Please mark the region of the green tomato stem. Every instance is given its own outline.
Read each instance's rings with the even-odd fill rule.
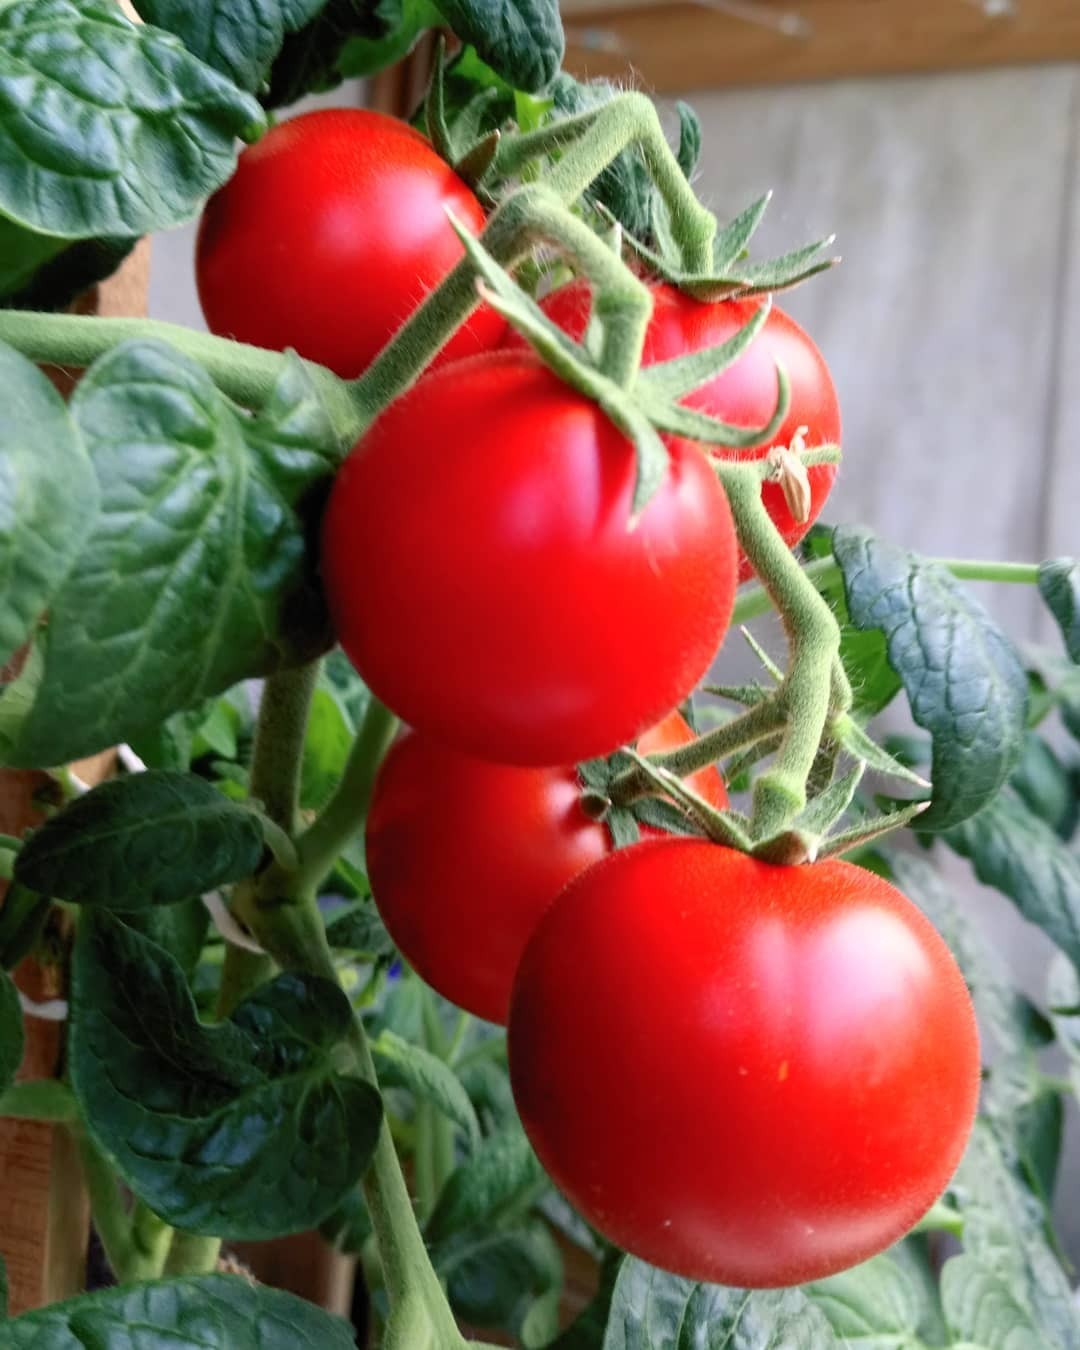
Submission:
[[[174,1231],[137,1200],[128,1214],[114,1171],[108,1161],[81,1124],[72,1127],[77,1140],[95,1228],[101,1240],[109,1264],[120,1283],[161,1278]]]
[[[964,559],[938,557],[929,560],[945,568],[958,579],[1014,584],[1038,585],[1039,564],[1033,563]],[[737,599],[732,620],[733,626],[761,615],[773,608],[773,600],[764,586],[755,585],[745,589]],[[803,567],[804,574],[820,590],[824,590],[841,578],[840,566],[829,556],[812,560]]]
[[[83,369],[124,341],[155,339],[166,343],[202,366],[226,396],[245,407],[261,407],[275,386],[286,364],[281,354],[195,331],[184,326],[157,320],[114,318],[41,313],[0,309],[0,339],[33,361]],[[357,409],[347,385],[323,367],[307,361],[306,368],[318,388],[334,426],[344,444],[351,444],[358,421]]]
[[[176,1231],[164,1270],[165,1275],[198,1275],[211,1273],[216,1270],[220,1256],[222,1242],[220,1238],[208,1237]]]
[[[295,831],[306,723],[321,663],[317,662],[278,673],[264,683],[260,702],[250,772],[250,796],[261,802],[267,818],[289,837]],[[220,1021],[228,1017],[252,992],[273,975],[273,959],[227,943],[215,1013]],[[232,908],[241,913],[247,906],[258,882],[251,878],[236,885],[232,899]]]
[[[778,532],[762,502],[759,474],[745,472],[740,465],[719,461],[714,466],[727,492],[740,544],[782,617],[790,648],[790,666],[776,697],[784,715],[784,729],[775,760],[754,784],[751,828],[754,839],[769,838],[785,829],[806,804],[806,787],[830,712],[834,665],[839,649],[840,631],[832,610],[812,584]]]
[[[685,777],[713,764],[718,760],[754,744],[772,735],[784,724],[784,710],[777,696],[772,696],[689,743],[674,750],[647,755],[648,762],[660,769],[665,769],[681,777]],[[635,766],[622,772],[613,779],[607,795],[614,805],[624,805],[653,790],[640,769]]]
[[[560,158],[544,176],[543,182],[567,204],[574,202],[609,164],[631,145],[639,146],[652,177],[670,212],[672,234],[680,250],[686,272],[707,273],[712,265],[712,246],[716,231],[716,218],[700,204],[668,143],[653,103],[643,94],[628,91],[602,107],[523,135],[508,137],[497,152],[492,173],[515,174],[531,159],[559,152]]]
[[[237,886],[232,907],[268,953],[283,969],[315,975],[337,983],[339,979],[317,904],[316,886],[353,834],[362,825],[377,767],[396,727],[396,718],[372,697],[338,789],[320,816],[298,841],[299,869],[290,873],[273,864],[251,885]],[[437,1276],[429,1260],[397,1156],[388,1121],[384,1113],[371,1165],[362,1185],[372,1220],[391,1313],[384,1347],[415,1350],[426,1344],[442,1350],[459,1350],[464,1344]],[[262,761],[257,748],[272,732],[262,719],[275,720],[291,743],[294,762],[302,754],[304,718],[311,685],[276,675],[265,691],[255,749],[260,772],[253,767],[252,784],[264,801],[274,801],[278,810],[289,811],[298,771],[278,747]],[[377,1087],[379,1083],[366,1032],[355,1014],[347,1037],[361,1075]],[[272,772],[282,777],[273,790],[263,775]]]
[[[297,840],[299,863],[296,887],[303,890],[314,890],[324,878],[353,836],[363,827],[377,770],[398,728],[398,719],[372,694],[338,786],[316,819]]]

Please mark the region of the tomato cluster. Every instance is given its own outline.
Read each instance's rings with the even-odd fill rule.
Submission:
[[[694,1279],[763,1287],[822,1277],[882,1249],[909,1228],[945,1187],[972,1125],[980,1069],[976,1026],[964,982],[940,937],[904,896],[880,878],[842,861],[780,868],[695,837],[644,829],[641,842],[614,851],[609,826],[591,815],[577,764],[635,742],[642,753],[670,749],[693,738],[676,709],[711,664],[730,621],[736,585],[749,574],[710,455],[763,456],[773,444],[838,442],[840,418],[829,371],[809,336],[775,307],[749,350],[685,402],[731,424],[763,427],[775,409],[777,361],[792,379],[791,412],[774,437],[745,451],[716,451],[670,436],[667,475],[634,519],[635,449],[595,403],[556,376],[519,337],[481,308],[444,348],[434,368],[376,418],[336,477],[322,528],[322,574],[340,642],[372,690],[412,728],[390,751],[377,780],[366,832],[374,899],[403,955],[446,998],[508,1028],[512,1086],[525,1128],[552,1178],[597,1229],[635,1254]],[[244,154],[236,178],[210,204],[199,239],[199,289],[210,327],[270,347],[292,346],[344,375],[356,375],[462,254],[442,206],[479,231],[484,212],[469,190],[414,131],[370,112],[297,117]],[[645,364],[699,351],[729,339],[752,318],[759,300],[702,303],[655,282]],[[765,505],[784,540],[793,545],[820,510],[836,471],[813,467],[809,519],[793,518],[777,485],[764,485]],[[575,339],[584,334],[592,301],[588,285],[576,281],[545,299],[546,313]],[[721,776],[709,767],[689,783],[714,809],[728,806]],[[276,232],[250,228],[273,204]]]

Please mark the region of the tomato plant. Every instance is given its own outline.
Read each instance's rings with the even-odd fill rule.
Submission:
[[[685,397],[684,403],[741,428],[767,425],[777,400],[776,365],[782,365],[791,381],[791,402],[786,418],[772,436],[757,445],[733,450],[714,447],[712,452],[728,458],[762,458],[773,445],[791,446],[800,432],[808,446],[841,443],[841,421],[837,396],[827,364],[810,336],[778,305],[773,305],[759,335],[737,361]],[[642,366],[670,360],[726,342],[750,321],[762,302],[758,300],[699,301],[664,283],[652,286],[653,311],[645,339]],[[761,496],[786,543],[794,547],[818,517],[836,478],[836,464],[812,465],[807,471],[810,488],[809,512],[805,519],[796,520],[778,482],[764,482]],[[549,294],[541,304],[549,317],[577,340],[584,336],[591,308],[591,291],[586,283],[572,282]],[[745,555],[740,555],[740,580],[746,581],[753,573]],[[513,347],[524,340],[511,329],[506,340]]]
[[[821,505],[840,457],[836,394],[813,340],[765,299],[830,266],[821,245],[751,256],[764,199],[722,223],[692,187],[703,128],[683,104],[672,144],[647,96],[561,72],[563,37],[555,1],[135,0],[136,24],[110,0],[0,0],[0,1159],[0,1345],[166,1343],[177,1350],[343,1350],[355,1341],[382,1350],[682,1350],[713,1345],[1074,1350],[1080,1327],[1058,1169],[1079,1067],[1080,563],[928,559],[861,526],[821,527],[791,549]],[[203,211],[198,280],[215,334],[91,315],[94,291],[143,237]],[[359,1261],[353,1327],[270,1285],[263,1241],[314,1231]],[[267,110],[432,50],[431,81],[411,123],[346,108],[272,124]],[[1054,946],[1046,990],[1016,983],[977,906],[955,901],[960,858]],[[1062,639],[1059,648],[1018,646],[960,580],[1035,586]],[[882,739],[869,719],[904,697],[914,726]],[[747,673],[720,640],[741,627],[761,668]],[[91,1293],[80,1292],[89,1235],[83,1184],[96,1231]],[[415,39],[429,27],[453,29],[456,54]],[[243,1241],[257,1280],[228,1273]],[[540,301],[553,268],[571,284]],[[761,583],[733,595],[749,560]],[[910,827],[920,848],[887,842]]]
[[[370,687],[409,724],[470,753],[509,763],[559,765],[610,751],[665,715],[689,692],[718,649],[734,603],[736,545],[727,503],[701,452],[689,444],[676,448],[662,484],[634,528],[630,528],[635,461],[632,447],[603,414],[527,353],[489,354],[433,372],[388,408],[362,439],[336,477],[323,528],[322,572],[339,641]]]
[[[980,1070],[977,1030],[964,979],[936,930],[900,892],[878,877],[843,861],[779,868],[707,843],[677,839],[618,852],[573,882],[541,921],[524,953],[513,991],[509,1032],[511,1080],[525,1127],[546,1169],[582,1213],[611,1240],[647,1261],[696,1280],[751,1287],[786,1285],[821,1278],[880,1252],[908,1230],[945,1188],[960,1158],[975,1114]]]
[[[475,232],[483,228],[484,211],[472,192],[419,133],[397,119],[366,109],[331,109],[301,114],[281,123],[241,154],[233,177],[208,202],[201,221],[196,252],[198,292],[207,323],[212,332],[276,351],[291,348],[345,377],[356,376],[368,366],[387,341],[464,254],[444,212],[449,209]],[[482,309],[446,343],[436,360],[451,360],[496,346],[506,326],[492,310]]]
[[[412,731],[397,741],[384,760],[376,784],[366,826],[367,865],[375,902],[399,950],[423,978],[448,1000],[490,1021],[505,1024],[513,977],[521,952],[541,915],[566,883],[613,848],[608,826],[587,814],[582,804],[583,785],[575,768],[535,768],[504,765],[468,756]],[[693,741],[693,731],[677,712],[641,736],[637,747],[644,753],[664,751]],[[727,805],[727,795],[718,772],[712,767],[692,776],[689,784],[719,808]]]

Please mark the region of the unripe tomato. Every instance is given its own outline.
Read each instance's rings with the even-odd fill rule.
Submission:
[[[233,178],[211,198],[203,213],[196,249],[196,280],[204,317],[213,333],[274,350],[291,349],[349,379],[361,373],[393,334],[463,256],[463,249],[444,212],[447,206],[475,234],[484,229],[485,215],[473,192],[418,132],[399,120],[371,110],[341,108],[302,114],[278,125],[241,154]],[[455,333],[436,359],[452,360],[496,346],[507,325],[494,311],[482,307]]]
[[[340,643],[371,689],[407,723],[463,751],[505,763],[555,765],[579,762],[629,743],[681,701],[708,667],[728,626],[735,592],[736,547],[730,509],[705,457],[689,442],[674,447],[666,477],[631,529],[631,509],[636,467],[634,448],[592,401],[567,386],[531,353],[494,352],[432,372],[383,412],[351,453],[334,483],[323,527],[323,579]]]
[[[941,938],[923,914],[885,880],[841,860],[781,868],[705,841],[672,838],[618,851],[580,875],[545,913],[527,946],[516,977],[508,1026],[512,1089],[524,1126],[546,1170],[586,1219],[613,1242],[657,1266],[700,1281],[748,1287],[791,1285],[828,1276],[885,1249],[909,1229],[940,1195],[957,1165],[974,1121],[980,1072],[978,1033],[965,981]]]
[[[513,977],[524,946],[541,916],[567,882],[612,850],[610,830],[581,810],[582,785],[575,768],[522,768],[472,758],[418,733],[408,731],[389,751],[376,781],[366,827],[367,866],[376,905],[397,947],[412,967],[444,997],[490,1022],[506,1022]],[[682,717],[675,712],[639,739],[642,753],[662,752],[686,744],[694,735]],[[715,807],[728,805],[721,774],[712,766],[686,780]]]
[[[777,398],[776,363],[783,365],[791,383],[791,404],[785,421],[772,437],[744,450],[711,446],[709,451],[726,459],[763,458],[774,445],[790,447],[799,428],[804,428],[807,448],[840,443],[841,425],[837,396],[826,362],[808,334],[775,304],[761,330],[735,364],[681,400],[684,404],[739,427],[765,426],[773,414]],[[683,356],[727,341],[749,322],[762,303],[759,298],[702,303],[665,284],[652,286],[654,306],[643,353],[643,366]],[[766,507],[788,545],[795,546],[818,516],[836,478],[836,464],[812,466],[808,471],[811,494],[809,518],[800,522],[793,517],[779,483],[764,483],[762,493]],[[578,341],[585,333],[591,305],[591,291],[580,279],[556,290],[541,303],[549,318]],[[525,344],[525,338],[508,328],[506,343],[515,348]],[[753,575],[749,562],[740,552],[740,582]]]

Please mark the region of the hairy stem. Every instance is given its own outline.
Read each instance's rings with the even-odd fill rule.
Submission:
[[[834,665],[839,648],[839,630],[835,616],[798,563],[773,524],[762,501],[759,475],[732,463],[716,462],[715,467],[727,492],[741,546],[782,617],[790,648],[790,667],[776,696],[784,712],[784,730],[773,765],[754,784],[751,827],[754,839],[765,839],[785,829],[805,804],[807,784],[830,712]]]
[[[372,694],[339,784],[319,815],[297,841],[299,860],[298,886],[302,889],[313,889],[322,881],[353,836],[363,827],[377,770],[398,726],[398,719]]]
[[[155,340],[163,342],[200,364],[223,393],[244,407],[260,407],[272,392],[285,367],[284,355],[196,331],[181,325],[157,320],[65,315],[0,309],[0,339],[34,362],[84,369],[125,340]],[[357,409],[347,385],[325,368],[306,361],[306,369],[317,386],[334,425],[344,442],[354,439],[353,428],[358,424]]]
[[[713,764],[719,759],[756,743],[773,734],[784,722],[784,709],[779,699],[775,696],[763,700],[746,711],[685,745],[670,751],[654,753],[647,756],[648,761],[657,767],[685,777]],[[638,765],[624,771],[613,780],[608,795],[614,805],[624,805],[652,789]]]

